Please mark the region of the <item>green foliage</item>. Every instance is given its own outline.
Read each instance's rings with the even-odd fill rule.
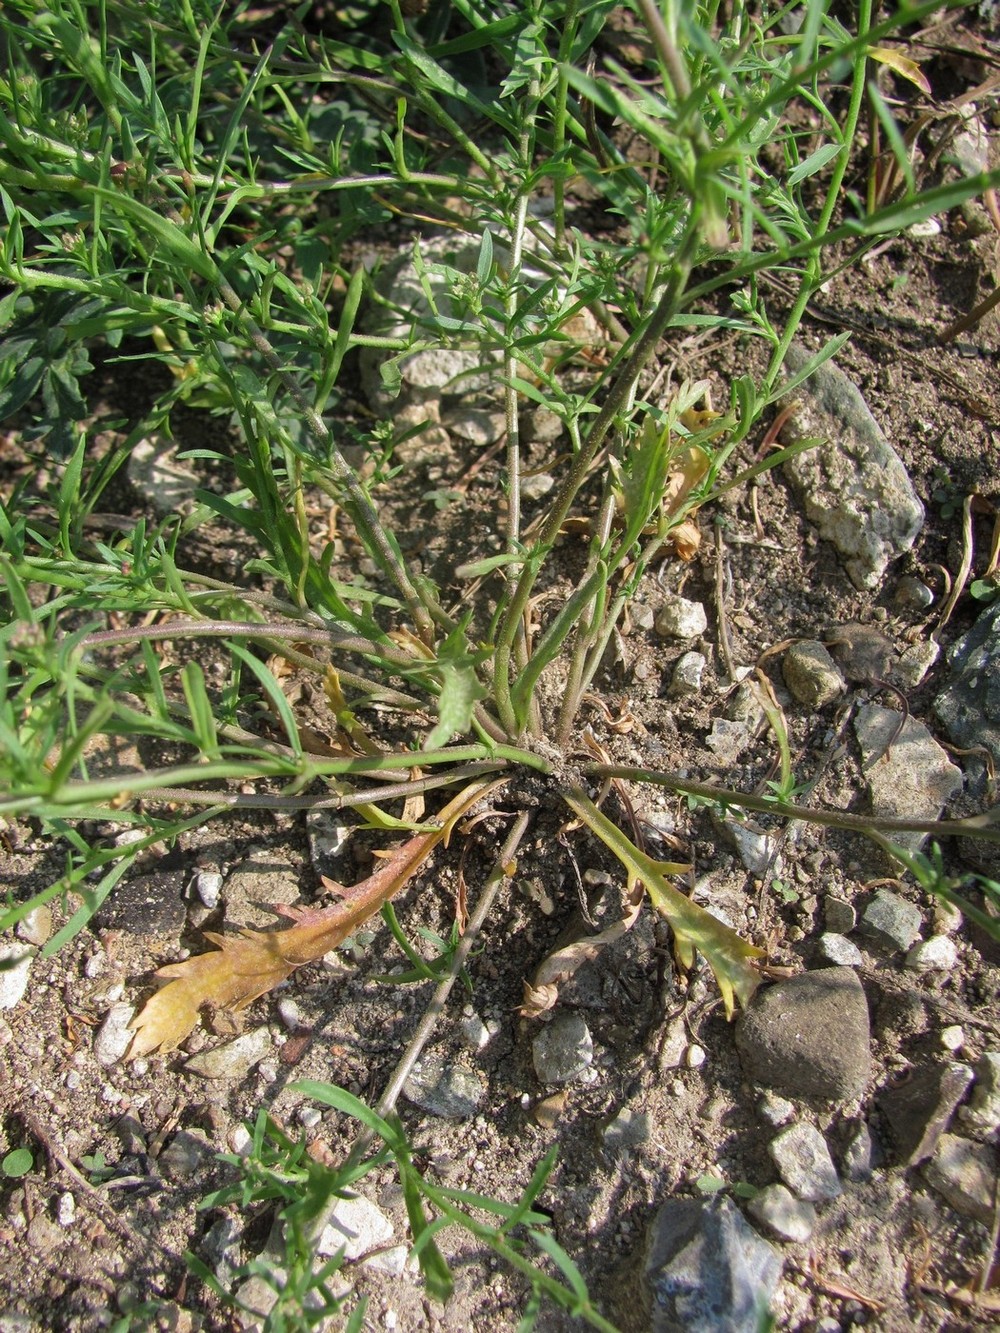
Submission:
[[[454,0],[407,18],[397,2],[341,7],[337,34],[307,31],[307,13],[169,0],[150,8],[130,0],[10,0],[0,11],[0,199],[6,223],[0,253],[0,411],[41,471],[0,501],[0,819],[34,818],[66,848],[65,872],[30,903],[9,902],[0,931],[41,902],[64,896],[71,910],[47,953],[81,930],[141,851],[242,804],[274,802],[292,810],[339,798],[377,827],[408,824],[381,809],[379,778],[455,786],[480,773],[540,774],[674,926],[682,959],[706,954],[729,1006],[753,993],[755,949],[702,914],[574,782],[610,776],[594,763],[567,779],[564,765],[580,738],[578,711],[641,579],[699,507],[789,455],[789,449],[730,477],[726,465],[765,411],[843,343],[834,338],[788,383],[781,363],[808,302],[830,274],[878,240],[999,183],[1000,173],[919,186],[904,150],[900,196],[866,210],[842,188],[857,153],[871,47],[938,7],[929,0],[878,19],[864,0],[849,31],[831,0],[808,0],[796,32],[784,32],[782,8],[636,3],[640,57],[628,66],[600,45],[612,2]],[[407,491],[406,428],[389,419],[362,429],[353,401],[360,353],[377,351],[386,390],[400,390],[408,356],[427,347],[462,351],[492,381],[507,421],[504,512],[485,516],[453,568],[418,568],[385,500]],[[434,1239],[444,1225],[462,1225],[527,1278],[530,1318],[543,1296],[601,1328],[578,1273],[533,1209],[549,1165],[517,1206],[438,1189],[419,1177],[399,1127],[335,1090],[312,1093],[380,1135],[397,1166],[428,1291],[443,1298],[451,1279]],[[307,1326],[307,1297],[337,1308],[311,1264],[309,1233],[325,1195],[349,1185],[262,1121],[232,1202],[271,1199],[286,1217],[283,1291],[271,1328]],[[204,481],[192,512],[111,527],[92,524],[99,502],[143,434],[178,434],[192,411],[212,426],[211,446],[186,453]],[[648,368],[665,334],[694,329],[762,340],[771,359],[763,376],[739,375],[718,415],[705,410],[702,382],[659,389]],[[391,333],[372,331],[388,301],[357,259],[359,245],[399,219],[413,232],[434,223],[472,241],[470,263],[437,262],[413,248],[420,302]],[[521,517],[519,417],[527,404],[549,407],[567,432],[554,487],[528,525]],[[318,755],[282,685],[283,661],[314,675],[330,697],[338,744]],[[111,375],[148,361],[161,373],[128,427],[102,413],[94,366]],[[577,580],[555,607],[541,600],[567,519],[586,515],[591,531]],[[782,767],[767,799],[712,792],[711,801],[785,815],[797,791],[784,719],[768,704]],[[94,759],[110,737],[171,747],[175,761],[105,778]],[[203,572],[197,541],[222,524],[253,551],[232,583]],[[318,495],[335,506],[360,568],[345,574],[335,538],[317,543],[309,512]],[[446,480],[423,494],[429,527],[453,516],[463,492]],[[580,182],[613,225],[596,237],[575,224],[572,202]],[[790,315],[778,326],[758,276],[774,270],[795,288]],[[138,842],[110,847],[91,831],[110,819],[136,827]],[[457,944],[450,940],[431,964],[407,947],[415,975],[444,976]],[[944,894],[957,888],[932,861],[911,858],[910,869]],[[903,142],[883,99],[874,108],[890,149]],[[540,686],[553,669],[566,684],[554,708]],[[217,643],[217,677],[197,657],[207,638]],[[190,650],[177,664],[155,646],[169,637]]]

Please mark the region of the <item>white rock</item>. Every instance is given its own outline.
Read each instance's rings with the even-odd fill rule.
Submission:
[[[76,1216],[76,1210],[75,1199],[72,1193],[65,1192],[59,1195],[56,1206],[56,1219],[59,1225],[65,1228],[69,1227],[74,1223]]]
[[[360,1258],[392,1238],[394,1228],[387,1216],[374,1204],[362,1196],[338,1200],[318,1243],[318,1253],[325,1256],[332,1255],[343,1247],[345,1259],[352,1260]]]
[[[935,935],[915,945],[906,955],[906,966],[912,970],[921,971],[942,970],[949,971],[956,966],[958,959],[958,949],[953,939],[945,935]]]
[[[195,879],[195,890],[202,904],[211,911],[215,909],[218,905],[223,884],[223,876],[217,872],[209,871],[200,871]]]
[[[939,1039],[942,1047],[947,1051],[954,1054],[960,1052],[965,1042],[964,1029],[958,1025],[950,1025],[941,1030]]]
[[[127,1003],[116,1003],[109,1009],[95,1037],[93,1049],[95,1058],[102,1067],[107,1068],[122,1060],[135,1034],[129,1026],[134,1015],[134,1006]]]
[[[28,984],[32,960],[35,950],[28,945],[11,943],[0,945],[0,965],[7,964],[0,967],[0,1009],[12,1009],[18,1004],[24,995]]]

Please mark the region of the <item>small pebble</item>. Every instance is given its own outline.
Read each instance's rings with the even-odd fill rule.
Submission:
[[[953,939],[946,935],[936,935],[915,945],[906,955],[906,966],[912,970],[921,971],[943,970],[950,971],[956,966],[958,959],[958,948]]]
[[[56,1206],[56,1220],[60,1226],[67,1228],[72,1225],[76,1217],[75,1197],[67,1191],[59,1195]]]
[[[833,964],[841,966],[860,967],[863,962],[863,956],[860,950],[853,942],[842,935],[831,932],[826,932],[819,937],[819,952],[823,958]]]
[[[774,1093],[766,1092],[760,1098],[757,1105],[758,1114],[764,1122],[776,1128],[788,1123],[795,1116],[795,1106],[793,1102]]]
[[[677,661],[674,668],[669,689],[670,695],[676,697],[696,694],[701,690],[703,675],[708,661],[703,653],[691,651],[683,654]]]
[[[895,609],[902,610],[923,611],[932,606],[934,601],[934,593],[928,586],[919,579],[911,575],[905,575],[899,581],[893,594],[893,602]]]
[[[211,871],[200,871],[195,879],[195,891],[202,904],[211,911],[217,907],[219,902],[223,883],[223,876],[217,872]]]
[[[52,910],[47,904],[42,904],[29,911],[18,923],[16,929],[17,936],[28,943],[39,947],[45,944],[51,934],[52,924]]]
[[[318,1108],[308,1105],[304,1105],[298,1108],[297,1114],[297,1118],[300,1124],[306,1129],[312,1129],[319,1125],[322,1119],[322,1113]]]
[[[25,944],[0,944],[0,963],[6,963],[5,967],[0,968],[0,1009],[12,1009],[20,1002],[27,988],[34,950]]]
[[[856,926],[856,915],[853,905],[849,902],[832,895],[826,895],[824,899],[824,920],[827,930],[833,933],[841,935],[848,935]]]
[[[962,1049],[965,1040],[963,1028],[958,1025],[951,1025],[946,1027],[941,1031],[939,1039],[944,1050],[953,1053],[957,1053]]]
[[[279,1000],[277,1004],[278,1014],[282,1022],[289,1032],[295,1033],[305,1029],[309,1026],[304,1019],[298,1005],[293,999],[285,997]]]
[[[812,1202],[828,1200],[838,1197],[842,1190],[826,1141],[818,1129],[806,1122],[799,1122],[780,1132],[768,1146],[768,1151],[786,1185],[800,1198]]]
[[[93,1048],[95,1058],[102,1067],[107,1068],[121,1060],[130,1046],[134,1034],[130,1024],[135,1012],[134,1007],[127,1003],[117,1003],[110,1008],[95,1036]]]
[[[705,1062],[707,1058],[707,1054],[703,1047],[696,1044],[691,1044],[687,1049],[685,1056],[685,1064],[688,1069],[695,1069],[701,1067]]]
[[[675,595],[670,595],[664,601],[655,617],[654,626],[656,633],[662,638],[693,639],[704,633],[707,628],[707,617],[704,606],[700,603]]]

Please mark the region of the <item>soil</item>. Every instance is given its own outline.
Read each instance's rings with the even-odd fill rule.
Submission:
[[[267,812],[222,818],[144,856],[83,932],[52,957],[35,957],[27,996],[0,1020],[4,1149],[31,1147],[35,1169],[0,1184],[0,1325],[2,1329],[239,1328],[236,1314],[184,1264],[221,1217],[229,1218],[247,1261],[265,1245],[271,1218],[267,1205],[204,1207],[202,1201],[234,1175],[214,1154],[240,1150],[242,1125],[265,1109],[327,1161],[346,1155],[358,1126],[331,1110],[314,1121],[293,1081],[334,1081],[374,1105],[427,1004],[432,986],[378,979],[407,963],[377,916],[336,965],[302,967],[283,990],[254,1002],[241,1027],[269,1034],[270,1053],[242,1078],[205,1079],[184,1067],[191,1055],[229,1040],[231,1019],[211,1014],[179,1053],[101,1066],[93,1040],[112,1003],[141,1003],[157,966],[199,947],[198,929],[214,925],[191,887],[199,869],[222,873],[226,922],[270,923],[270,886],[313,904],[323,893],[301,815]],[[403,1099],[398,1106],[417,1161],[434,1181],[514,1202],[551,1146],[559,1159],[539,1201],[604,1315],[627,1333],[651,1326],[642,1275],[646,1234],[656,1207],[670,1195],[771,1183],[768,1136],[707,968],[677,972],[666,932],[650,912],[562,989],[558,1010],[583,1014],[595,1041],[591,1071],[562,1090],[540,1086],[531,1059],[538,1023],[518,1016],[523,984],[553,948],[587,930],[582,910],[603,926],[620,910],[620,876],[600,845],[565,828],[566,812],[545,792],[526,792],[536,803],[533,830],[468,966],[471,994],[456,988],[429,1050],[480,1074],[485,1095],[473,1117],[441,1119]],[[724,616],[736,665],[752,667],[769,647],[855,621],[877,627],[896,647],[930,638],[942,598],[944,573],[959,566],[961,500],[969,491],[1000,504],[1000,391],[996,312],[945,346],[937,336],[995,283],[996,232],[976,239],[956,212],[936,235],[905,236],[832,280],[801,336],[812,347],[846,325],[855,335],[838,357],[903,461],[927,512],[921,535],[875,590],[859,592],[806,520],[780,472],[769,472],[699,516],[704,543],[692,564],[669,561],[641,588],[637,604],[655,610],[669,590],[705,603],[711,626],[702,644],[663,642],[636,612],[596,682],[586,722],[611,758],[753,790],[773,773],[774,743],[766,731],[728,767],[705,744],[731,689],[716,633]],[[849,1184],[806,1243],[781,1245],[785,1266],[773,1307],[779,1329],[937,1330],[994,1327],[995,1315],[961,1297],[991,1260],[989,1228],[952,1209],[916,1169],[896,1164],[889,1149],[869,1180]],[[807,826],[783,840],[781,885],[752,876],[703,810],[630,787],[651,852],[694,864],[692,878],[781,969],[815,966],[824,894],[858,903],[886,870],[865,841]],[[862,1117],[880,1134],[874,1094],[916,1063],[945,1055],[941,1030],[961,1025],[967,1064],[1000,1041],[998,954],[961,927],[957,968],[922,975],[867,944],[859,970],[873,1017],[873,1080],[860,1101],[835,1107],[799,1102],[838,1147]],[[446,1307],[427,1301],[415,1273],[392,1276],[358,1264],[344,1269],[352,1287],[369,1298],[366,1329],[514,1329],[529,1296],[525,1284],[456,1227],[438,1236],[457,1281]],[[464,535],[492,523],[503,496],[496,464],[452,444],[450,452],[414,463],[394,504],[400,530],[434,576],[463,556]],[[440,850],[395,906],[411,941],[422,927],[446,938],[453,925],[460,873],[473,904],[517,804],[511,793],[450,852]],[[798,776],[822,775],[809,800],[820,806],[862,809],[864,786],[850,732],[830,757],[837,706],[815,713],[783,695]],[[759,344],[690,337],[662,349],[677,374],[709,378],[723,404],[734,375],[763,368]],[[16,903],[52,882],[62,870],[63,847],[25,822],[6,831],[5,888]],[[252,553],[221,527],[199,529],[193,559],[204,569],[238,571]],[[378,1166],[359,1186],[407,1237],[405,1208],[393,1170]],[[667,694],[676,657],[699,645],[710,661],[700,692],[677,701]],[[345,884],[369,872],[372,851],[390,840],[352,834],[333,866]],[[565,538],[549,596],[560,597],[584,558],[584,541]],[[928,611],[901,609],[895,595],[905,574],[925,581],[937,600]],[[945,669],[940,664],[908,699],[910,714],[937,729],[930,705]],[[964,597],[941,637],[947,647],[971,624],[979,605]],[[669,1056],[664,1039],[677,1021],[705,1058]],[[147,502],[122,480],[108,508],[138,517]],[[627,1111],[646,1129],[623,1146],[604,1131]],[[108,400],[138,391],[110,365],[102,371]],[[938,907],[909,884],[895,888],[919,905],[929,930]],[[474,1014],[486,1025],[486,1045],[472,1049],[461,1025]],[[567,1329],[573,1321],[545,1304],[537,1328]],[[733,466],[747,465],[768,429],[763,421]],[[442,486],[453,493],[443,511],[418,496]],[[976,519],[977,551],[987,549],[991,514]],[[302,1026],[292,1032],[277,1005],[292,999]],[[7,439],[5,472],[21,464],[15,437]],[[716,533],[721,535],[724,601],[718,602]],[[770,316],[780,324],[785,297],[769,293]],[[54,902],[54,930],[76,905]],[[538,470],[559,461],[539,448]],[[192,413],[191,440],[206,425]]]

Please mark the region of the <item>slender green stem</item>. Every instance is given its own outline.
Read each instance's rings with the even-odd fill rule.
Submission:
[[[850,159],[850,149],[856,136],[865,96],[866,45],[860,44],[855,55],[850,99],[841,137],[841,150],[834,162],[832,174],[823,205],[813,233],[813,239],[821,245],[830,230],[835,210],[840,200],[843,181]],[[787,319],[778,344],[773,351],[763,385],[764,397],[772,391],[790,346],[809,303],[822,281],[822,249],[816,249],[807,261],[797,296]],[[860,0],[858,10],[858,39],[862,42],[871,26],[872,0]]]
[[[676,255],[671,276],[656,306],[625,360],[586,436],[583,446],[576,455],[538,536],[535,547],[535,558],[526,563],[500,623],[495,656],[495,696],[501,721],[514,735],[518,734],[518,722],[511,704],[511,667],[512,647],[544,555],[552,548],[561,527],[614,421],[677,311],[693,261],[698,237],[698,208],[694,205],[685,235]]]

